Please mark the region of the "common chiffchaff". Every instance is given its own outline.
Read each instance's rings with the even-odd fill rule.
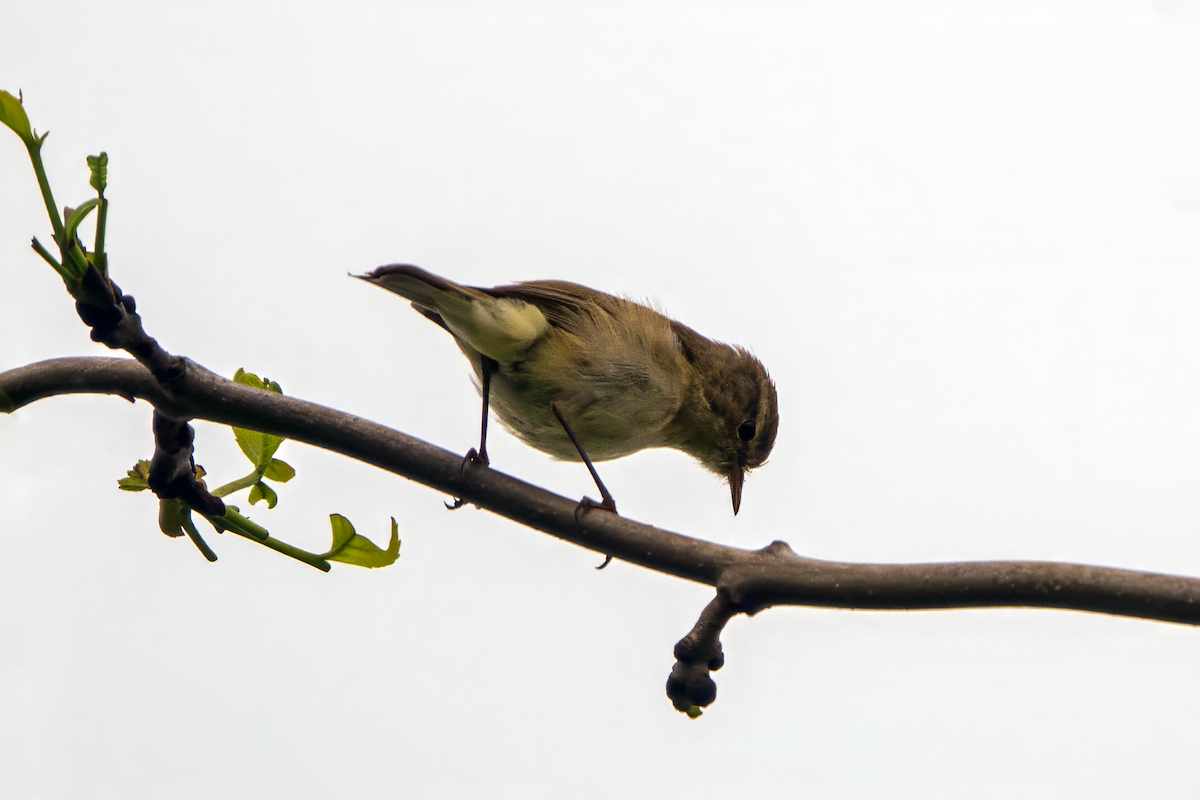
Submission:
[[[477,458],[486,464],[486,424],[488,404],[507,428],[530,446],[563,460],[610,460],[653,447],[671,447],[685,452],[730,483],[734,514],[739,510],[745,472],[762,465],[772,450],[778,426],[777,391],[764,366],[745,349],[715,342],[644,305],[569,282],[552,280],[523,282],[488,289],[459,285],[410,265],[388,265],[358,277],[410,300],[414,308],[449,332],[472,365],[483,392],[483,441]]]

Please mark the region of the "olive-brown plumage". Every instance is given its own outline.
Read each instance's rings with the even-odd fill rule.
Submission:
[[[449,332],[470,362],[482,385],[491,387],[486,400],[500,421],[525,443],[563,460],[581,460],[555,409],[563,416],[581,449],[594,461],[610,460],[652,447],[669,447],[683,451],[729,481],[735,515],[740,505],[744,473],[763,464],[773,447],[778,425],[777,392],[764,366],[746,350],[713,341],[644,305],[565,281],[530,281],[486,289],[459,285],[410,265],[389,265],[358,277],[409,299],[417,310]]]

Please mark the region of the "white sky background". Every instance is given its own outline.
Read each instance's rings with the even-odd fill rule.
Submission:
[[[782,423],[772,462],[748,479],[741,515],[732,518],[727,488],[680,453],[649,452],[600,467],[625,516],[733,545],[755,548],[782,538],[805,556],[860,561],[1051,559],[1200,575],[1200,4],[1189,2],[370,4],[12,3],[5,10],[0,85],[23,92],[60,204],[88,198],[85,155],[108,151],[112,271],[163,345],[228,376],[241,366],[278,380],[288,393],[360,414],[460,452],[476,443],[478,400],[452,340],[396,298],[345,276],[400,260],[476,285],[552,276],[654,301],[705,335],[753,347],[779,383]],[[619,563],[597,574],[598,556],[473,509],[447,514],[437,492],[292,442],[278,453],[300,471],[273,512],[250,512],[280,538],[321,551],[335,510],[380,542],[395,515],[404,544],[396,567],[321,573],[232,536],[208,535],[219,563],[157,532],[153,499],[117,492],[115,480],[152,450],[149,407],[106,397],[45,400],[0,421],[0,796],[18,798],[728,797],[775,791],[823,797],[1126,797],[1195,787],[1200,637],[1188,628],[1048,610],[892,614],[779,608],[729,625],[717,703],[695,723],[673,711],[663,692],[674,642],[687,632],[712,591]],[[28,249],[29,236],[51,237],[23,148],[6,130],[0,138],[0,369],[68,354],[97,354],[56,275]],[[529,450],[496,427],[490,445],[495,467],[572,497],[595,492],[584,470]],[[246,472],[229,431],[198,422],[198,459],[220,483]]]

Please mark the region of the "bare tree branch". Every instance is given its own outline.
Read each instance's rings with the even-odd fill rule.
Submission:
[[[294,439],[380,467],[569,542],[639,566],[715,587],[717,592],[690,633],[675,646],[676,662],[665,687],[674,707],[694,718],[717,697],[711,674],[725,663],[719,635],[737,613],[752,615],[772,606],[791,605],[854,609],[899,610],[999,607],[1034,607],[1085,611],[1200,626],[1200,579],[1091,566],[1044,562],[977,562],[899,565],[853,564],[802,558],[779,540],[757,552],[719,545],[594,510],[581,510],[578,502],[549,492],[382,425],[326,407],[226,380],[187,359],[179,358],[169,380],[161,381],[137,360],[119,358],[59,358],[0,373],[0,409],[12,411],[41,399],[61,394],[98,393],[149,401],[166,422],[187,429],[187,419],[203,419]],[[190,445],[178,451],[190,455]]]
[[[799,557],[782,541],[756,551],[711,543],[605,513],[584,511],[576,522],[577,501],[554,494],[500,472],[463,463],[462,456],[365,419],[291,397],[261,391],[229,381],[184,358],[182,373],[163,386],[136,360],[117,358],[64,358],[45,361],[0,373],[0,391],[15,409],[49,396],[78,393],[101,393],[143,399],[173,418],[206,420],[275,434],[340,453],[418,482],[574,544],[645,568],[719,588],[737,612],[753,614],[778,604],[853,609],[902,610],[996,607],[1027,607],[1077,610],[1200,626],[1200,579],[1091,566],[1046,562],[976,562],[898,565],[853,564]]]

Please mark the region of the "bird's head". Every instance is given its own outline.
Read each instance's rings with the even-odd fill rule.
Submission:
[[[745,473],[765,463],[774,446],[779,420],[776,388],[762,363],[745,349],[723,346],[709,357],[695,361],[694,389],[681,411],[677,427],[686,433],[681,448],[695,457],[709,470],[725,478],[729,483],[734,513],[740,508]]]

